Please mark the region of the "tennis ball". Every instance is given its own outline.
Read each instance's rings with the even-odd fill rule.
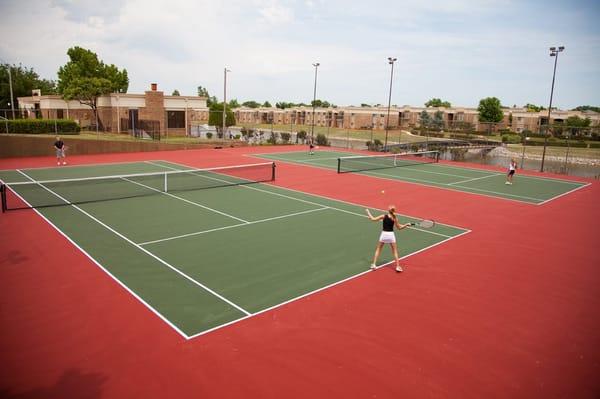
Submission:
[[[381,190],[381,194],[385,194],[385,190]]]

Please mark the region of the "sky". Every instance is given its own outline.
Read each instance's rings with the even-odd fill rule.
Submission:
[[[94,51],[106,63],[127,69],[130,81],[129,93],[142,93],[154,82],[168,95],[176,88],[183,95],[196,95],[198,85],[206,87],[211,95],[223,99],[223,72],[225,67],[231,70],[227,77],[227,99],[275,101],[310,102],[313,96],[314,63],[318,61],[317,97],[338,105],[387,104],[391,69],[386,58],[395,57],[391,104],[421,106],[430,98],[440,98],[458,106],[476,107],[480,99],[494,95],[506,106],[533,104],[548,106],[554,61],[549,55],[549,46],[566,46],[558,60],[553,106],[568,109],[581,105],[600,105],[600,1],[448,0],[343,1],[339,0],[67,0],[0,0],[0,62],[33,67],[43,78],[56,79],[57,69],[68,61],[67,48],[77,45]]]

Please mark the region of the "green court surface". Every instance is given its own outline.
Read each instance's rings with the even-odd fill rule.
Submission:
[[[535,204],[542,204],[590,184],[558,179],[523,175],[518,171],[514,178],[514,185],[505,185],[506,174],[487,170],[455,166],[439,163],[428,163],[415,165],[356,172],[362,174],[381,178],[395,180],[488,196]],[[356,153],[333,151],[318,151],[313,155],[309,155],[306,151],[276,153],[252,154],[252,156],[270,160],[287,162],[329,169],[337,169],[338,157],[356,156]]]
[[[161,192],[151,182],[141,183],[130,178],[117,178],[114,184],[120,191],[126,186],[148,190],[145,196],[37,208],[37,212],[63,234],[128,291],[185,338],[190,338],[264,311],[367,272],[381,225],[366,220],[364,207],[262,183],[224,186],[214,188]],[[37,181],[154,172],[164,172],[191,169],[184,166],[164,161],[149,161],[137,163],[0,171],[0,178],[10,186],[11,182]],[[83,187],[76,184],[46,183],[28,186],[11,186],[26,200],[34,203],[43,201],[78,202],[83,194],[101,197],[107,188],[104,181]],[[397,233],[401,255],[405,257],[465,234],[468,230],[438,223],[433,229],[408,228]],[[197,180],[237,182],[231,176],[221,173],[189,172]],[[382,259],[382,265],[392,259],[386,247]],[[401,222],[416,220],[401,215]],[[11,212],[32,212],[26,209]]]

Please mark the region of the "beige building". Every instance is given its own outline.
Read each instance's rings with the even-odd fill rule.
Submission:
[[[191,96],[169,96],[157,90],[157,84],[152,84],[151,89],[143,94],[124,94],[114,93],[100,97],[98,101],[98,124],[103,131],[114,132],[126,132],[135,128],[142,128],[164,133],[179,135],[189,134],[191,124],[206,123],[208,120],[208,110],[205,97]],[[19,108],[31,118],[40,116],[43,118],[72,119],[76,121],[83,127],[96,126],[94,114],[90,107],[75,101],[65,101],[60,96],[52,95],[42,96],[19,97]]]
[[[162,134],[186,135],[190,133],[192,125],[207,124],[209,113],[205,97],[191,96],[169,96],[158,90],[156,84],[152,84],[151,89],[143,94],[123,94],[115,93],[100,97],[98,101],[98,122],[102,130],[113,132],[127,132],[137,128],[156,131]],[[424,110],[432,117],[439,110],[442,114],[444,129],[469,127],[477,131],[508,129],[518,133],[527,130],[534,132],[540,131],[540,127],[547,124],[547,111],[531,112],[523,108],[505,108],[503,121],[492,126],[479,121],[477,109],[465,107],[437,108],[414,107],[406,105],[401,107],[390,108],[389,125],[391,129],[419,128],[420,124],[420,115]],[[314,114],[314,122],[315,126],[351,129],[365,129],[384,130],[387,122],[387,107],[350,107],[316,108]],[[19,106],[29,117],[58,118],[68,118],[76,120],[83,127],[96,126],[94,115],[89,106],[81,104],[77,101],[65,101],[59,96],[33,96],[19,98]],[[247,124],[309,125],[313,123],[313,107],[297,107],[285,109],[271,108],[249,108],[241,107],[233,110],[238,124]],[[590,118],[594,127],[600,127],[600,113],[590,112],[553,110],[551,114],[551,123],[561,123],[571,116]]]
[[[442,112],[444,127],[448,129],[469,124],[475,131],[485,131],[490,128],[494,130],[507,129],[519,133],[525,130],[536,132],[540,130],[540,126],[547,124],[547,111],[535,112],[529,112],[523,108],[511,108],[503,109],[504,113],[503,121],[490,127],[488,123],[480,122],[477,109],[464,107],[434,108],[405,106],[390,108],[389,125],[391,129],[420,127],[420,114],[425,110],[432,117],[438,111]],[[387,118],[387,107],[339,107],[337,108],[316,108],[314,116],[315,126],[351,129],[366,129],[385,130]],[[311,107],[299,107],[282,110],[275,108],[246,108],[242,107],[234,110],[237,122],[243,124],[269,124],[312,125],[313,111]],[[564,122],[569,116],[578,116],[582,118],[590,118],[593,126],[600,126],[600,114],[593,112],[588,112],[553,110],[551,114],[551,123],[557,123]]]

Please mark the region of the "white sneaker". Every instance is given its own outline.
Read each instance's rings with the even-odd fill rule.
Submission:
[[[505,183],[506,185],[510,185],[511,183],[507,181]]]
[[[66,165],[67,164],[66,160],[64,163],[63,161],[63,165]]]
[[[396,272],[403,272],[403,270],[401,266],[397,266],[395,269]]]
[[[370,267],[371,270],[376,270],[376,268],[377,268],[375,264],[371,264]]]
[[[57,162],[57,164],[59,167],[61,163],[59,162]]]

